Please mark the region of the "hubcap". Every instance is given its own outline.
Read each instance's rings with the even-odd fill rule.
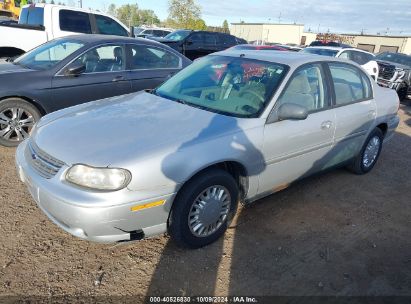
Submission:
[[[11,141],[18,142],[23,140],[28,137],[31,130],[35,123],[35,119],[31,113],[21,108],[8,108],[0,112],[0,137],[6,140]]]
[[[190,210],[188,218],[189,227],[194,236],[201,237],[207,237],[217,231],[226,220],[230,210],[231,198],[228,190],[224,187],[219,185],[215,185],[204,190],[195,200]]]
[[[380,148],[381,142],[380,138],[377,136],[373,136],[369,141],[365,149],[363,157],[363,163],[364,167],[368,168],[369,167],[374,163],[377,157]]]

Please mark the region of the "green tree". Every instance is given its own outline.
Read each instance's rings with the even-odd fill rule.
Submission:
[[[115,17],[116,15],[116,5],[114,4],[110,4],[107,10],[107,13],[112,16]]]
[[[223,26],[223,32],[226,33],[230,33],[228,22],[227,20],[224,20],[223,24],[222,28]]]
[[[205,27],[205,22],[201,18],[201,7],[195,3],[195,0],[169,0],[169,14],[167,22],[170,26],[178,28],[194,29],[198,29],[198,27]]]
[[[155,15],[154,11],[150,10],[143,10],[139,9],[137,4],[129,4],[123,5],[117,8],[115,4],[110,4],[108,8],[107,13],[117,18],[126,25],[130,26],[134,26],[144,24],[159,24],[160,22],[159,18]]]
[[[54,0],[51,0],[50,3],[51,4],[55,4]]]

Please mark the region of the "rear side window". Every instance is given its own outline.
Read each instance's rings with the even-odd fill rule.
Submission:
[[[372,94],[371,85],[368,77],[364,75],[364,73],[357,68],[351,65],[339,63],[330,63],[329,65],[331,73],[335,91],[336,99],[335,101],[337,106],[348,104],[364,100],[371,98]]]
[[[21,12],[19,22],[20,24],[35,25],[44,25],[44,9],[39,7],[28,7],[21,10]]]
[[[233,46],[237,44],[235,37],[230,35],[224,34],[219,34],[219,38],[221,43],[225,46],[230,47],[228,46]]]
[[[99,33],[105,35],[107,35],[128,36],[128,32],[118,23],[114,20],[108,17],[100,15],[95,15],[97,27]]]
[[[59,14],[60,22],[60,29],[63,31],[73,32],[78,33],[91,34],[92,32],[90,23],[89,14],[82,12],[75,11],[69,10],[60,10]]]
[[[134,45],[131,47],[132,55],[132,59],[131,66],[132,70],[149,69],[177,69],[181,67],[181,62],[180,57],[172,53],[162,49],[147,46],[143,45]]]
[[[216,45],[216,35],[214,34],[208,33],[204,33],[204,40],[205,44],[210,45]]]
[[[361,52],[353,51],[351,53],[351,60],[361,65],[363,65],[367,63],[372,60],[374,60],[374,57],[370,54],[365,53]]]

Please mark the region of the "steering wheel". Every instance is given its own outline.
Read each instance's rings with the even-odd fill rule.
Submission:
[[[260,103],[259,106],[261,106],[265,101],[264,97],[260,95],[254,91],[250,90],[246,90],[241,93],[240,93],[239,97],[241,97],[247,94],[250,95],[252,95],[255,99],[256,97],[259,103]]]

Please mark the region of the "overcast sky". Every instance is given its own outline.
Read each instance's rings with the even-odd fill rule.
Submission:
[[[400,35],[411,34],[411,0],[325,0],[291,0],[287,1],[273,0],[196,0],[202,7],[203,18],[208,25],[221,25],[225,18],[229,23],[242,21],[249,22],[264,22],[299,23],[305,24],[307,30],[326,32],[328,30],[341,33],[360,33],[363,29],[365,33],[374,34],[378,32],[383,34],[387,31],[392,35]],[[135,1],[119,0],[83,0],[83,6],[103,10],[112,2],[118,6],[129,3],[137,3],[142,9],[152,9],[162,20],[167,17],[168,0],[139,0]]]

